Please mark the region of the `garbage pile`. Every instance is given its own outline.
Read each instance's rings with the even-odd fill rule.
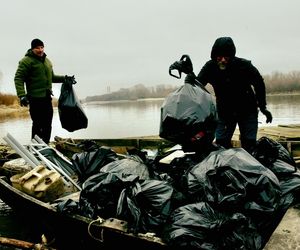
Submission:
[[[78,202],[64,201],[56,205],[61,213],[76,213],[94,219],[98,216],[107,219],[112,217],[127,221],[130,232],[139,233],[151,232],[162,238],[168,245],[176,247],[188,247],[194,249],[261,249],[264,245],[288,208],[299,201],[300,174],[293,159],[287,150],[277,142],[265,137],[258,140],[257,146],[251,154],[241,148],[224,149],[220,147],[213,150],[205,157],[201,154],[186,154],[182,157],[174,158],[169,164],[161,163],[163,159],[175,151],[171,150],[167,153],[150,157],[141,153],[144,157],[137,155],[129,155],[122,159],[116,158],[111,150],[95,145],[88,151],[74,154],[72,160],[78,174],[83,172],[77,168],[86,169],[90,166],[89,172],[94,173],[88,176],[83,174],[80,178],[82,182],[82,191]]]

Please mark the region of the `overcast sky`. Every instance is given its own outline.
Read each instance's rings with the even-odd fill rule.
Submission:
[[[30,43],[33,38],[39,38],[45,43],[45,52],[54,65],[55,74],[63,74],[74,75],[78,82],[75,88],[77,95],[81,98],[88,96],[106,93],[109,86],[111,91],[133,86],[137,84],[143,84],[147,86],[154,86],[160,84],[171,84],[178,85],[184,82],[168,75],[169,65],[180,58],[182,54],[189,54],[193,62],[196,75],[205,62],[210,59],[210,53],[212,45],[217,37],[224,36],[232,36],[237,49],[237,56],[249,59],[260,71],[264,75],[277,71],[284,73],[300,69],[300,0],[292,0],[182,0],[88,0],[84,1],[64,0],[10,0],[2,2],[0,13],[1,36],[0,45],[0,71],[3,77],[0,87],[1,92],[15,94],[13,78],[19,61],[30,47]],[[56,98],[59,93],[60,84],[56,84],[55,90]]]

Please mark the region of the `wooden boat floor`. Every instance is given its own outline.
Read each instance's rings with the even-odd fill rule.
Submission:
[[[292,140],[299,141],[300,139],[300,124],[292,124],[288,125],[268,126],[259,127],[258,129],[258,133],[257,138],[259,138],[263,136],[279,141],[294,141]],[[240,133],[238,127],[235,131],[233,139],[238,141]]]

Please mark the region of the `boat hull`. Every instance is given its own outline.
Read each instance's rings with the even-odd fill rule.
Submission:
[[[8,183],[7,178],[2,176],[0,179],[0,199],[23,216],[25,223],[30,223],[40,230],[40,234],[45,234],[49,239],[50,242],[53,238],[55,241],[55,245],[59,249],[116,249],[116,247],[130,247],[134,245],[143,249],[169,249],[158,237],[149,237],[146,235],[136,235],[126,232],[126,222],[118,220],[113,218],[101,223],[79,215],[63,214],[59,213],[55,208],[48,204],[34,198],[14,188]]]

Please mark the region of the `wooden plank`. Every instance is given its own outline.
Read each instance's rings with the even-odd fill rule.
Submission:
[[[257,137],[258,139],[264,136],[273,139],[277,141],[290,141],[294,140],[295,141],[300,141],[300,125],[294,125],[296,126],[288,125],[280,125],[276,126],[264,127],[259,127],[258,129],[258,133]],[[238,126],[235,131],[233,136],[233,140],[239,140],[240,138],[240,134]]]
[[[24,249],[33,249],[35,246],[35,244],[30,242],[25,241],[11,238],[4,237],[0,237],[0,244],[7,246],[16,247]]]
[[[113,147],[120,146],[135,147],[140,149],[141,148],[147,148],[163,146],[173,145],[175,144],[171,142],[161,138],[157,136],[152,136],[150,137],[141,137],[131,138],[103,139],[91,139],[89,140],[95,141],[98,145],[105,146]],[[80,143],[85,139],[73,139],[69,141],[65,139],[57,137],[55,137],[55,139],[58,143],[60,141],[67,144],[68,142],[72,144],[76,144]]]
[[[258,137],[266,136],[277,140],[300,140],[300,128],[279,127],[262,127],[264,128],[259,128],[258,135]]]
[[[47,246],[47,240],[43,234],[42,239],[42,243],[37,243],[37,244],[30,242],[22,240],[12,238],[4,237],[0,237],[0,244],[0,248],[2,248],[1,246],[14,247],[13,249],[38,249],[51,250],[55,250],[54,248]],[[7,249],[9,248],[4,248]],[[11,249],[10,247],[9,249]],[[46,242],[43,242],[44,241]]]
[[[278,125],[278,127],[282,127],[295,128],[300,128],[300,124],[289,124],[287,125]]]

